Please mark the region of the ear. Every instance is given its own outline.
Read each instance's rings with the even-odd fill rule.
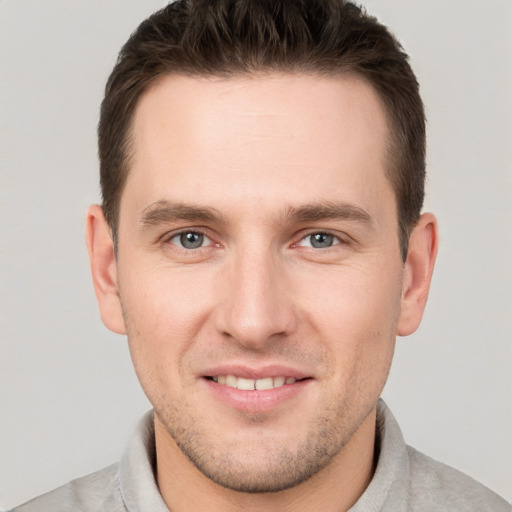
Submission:
[[[126,334],[124,320],[117,285],[117,266],[111,232],[100,205],[93,205],[88,210],[86,220],[86,240],[94,287],[99,307],[101,318],[106,327],[119,334]]]
[[[408,254],[405,264],[402,289],[401,310],[397,330],[397,335],[404,336],[411,334],[419,327],[427,301],[433,271],[438,248],[438,228],[436,219],[431,213],[424,213],[410,234]]]

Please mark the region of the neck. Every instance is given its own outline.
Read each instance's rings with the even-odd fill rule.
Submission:
[[[227,512],[243,510],[249,512],[286,512],[290,511],[299,512],[336,512],[347,511],[361,496],[370,482],[373,475],[373,471],[376,410],[373,410],[366,418],[347,444],[331,461],[328,465],[308,480],[292,488],[283,491],[271,493],[243,493],[221,487],[202,474],[181,451],[155,414],[155,437],[157,457],[157,482],[164,501],[171,512]]]

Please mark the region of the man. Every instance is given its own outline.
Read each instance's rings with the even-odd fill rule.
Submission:
[[[143,23],[126,44],[107,85],[98,132],[103,205],[90,207],[87,220],[87,239],[94,283],[103,321],[112,331],[127,335],[135,370],[155,412],[145,417],[119,464],[78,480],[20,507],[16,510],[172,510],[334,510],[510,510],[506,502],[471,479],[407,447],[389,410],[379,399],[391,363],[396,335],[408,335],[418,328],[426,301],[438,245],[437,224],[432,214],[421,214],[424,191],[424,115],[416,80],[399,45],[384,27],[352,5],[338,0],[312,2],[225,1],[175,2]]]

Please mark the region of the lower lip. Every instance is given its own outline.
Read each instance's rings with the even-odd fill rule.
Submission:
[[[270,411],[280,406],[293,399],[311,385],[313,379],[306,379],[267,390],[241,390],[217,383],[209,379],[202,379],[216,399],[220,400],[230,407],[242,412],[250,412],[254,413]]]

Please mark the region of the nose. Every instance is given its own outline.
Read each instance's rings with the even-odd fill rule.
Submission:
[[[293,332],[296,326],[296,315],[291,298],[291,294],[286,271],[278,256],[261,251],[259,252],[246,250],[231,261],[220,285],[221,299],[218,303],[216,314],[216,327],[223,335],[227,336],[248,349],[256,351],[265,349],[268,343],[273,343],[280,337],[287,336]]]

